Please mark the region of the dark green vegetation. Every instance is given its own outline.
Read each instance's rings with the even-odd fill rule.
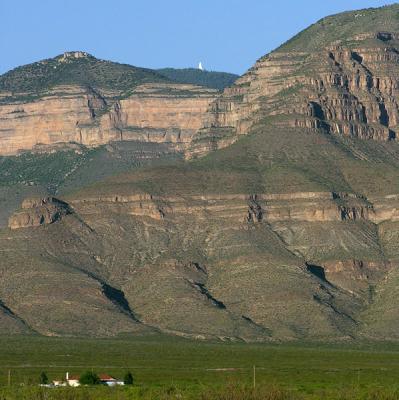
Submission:
[[[47,153],[40,153],[26,152],[16,156],[4,157],[0,156],[0,226],[5,225],[11,209],[17,208],[25,197],[36,195],[67,193],[127,170],[134,170],[144,166],[170,163],[183,156],[166,144],[131,142],[115,142],[108,145],[92,149],[76,144],[66,146],[63,150]]]
[[[82,385],[97,385],[101,382],[99,377],[95,372],[91,371],[86,371],[81,375],[79,379],[79,383]]]
[[[40,376],[39,380],[40,384],[44,385],[49,384],[49,380],[47,375],[46,372],[42,371],[40,375]]]
[[[73,150],[69,150],[51,153],[46,153],[38,154],[27,152],[17,156],[5,157],[0,157],[0,166],[1,170],[0,181],[0,186],[6,186],[18,184],[37,185],[45,185],[51,191],[58,187],[64,180],[68,173],[90,157],[97,150],[91,151],[83,147],[76,152]]]
[[[82,53],[82,56],[76,57],[73,54],[82,52],[70,52],[56,57],[16,68],[0,76],[0,91],[21,92],[27,91],[40,93],[49,89],[57,85],[80,85],[120,91],[125,91],[131,89],[140,84],[148,82],[163,82],[169,80],[152,70],[108,61],[100,60],[86,53]]]
[[[18,98],[28,100],[39,96],[55,86],[64,85],[79,85],[122,93],[128,92],[140,84],[149,83],[163,83],[167,82],[188,83],[214,88],[220,90],[230,85],[237,79],[237,75],[222,72],[202,71],[194,69],[181,69],[165,68],[158,71],[99,59],[89,54],[82,52],[67,52],[62,55],[19,67],[0,75],[0,91],[15,93],[24,92],[29,92],[29,94],[19,94]]]
[[[150,164],[164,163],[182,156],[165,144],[159,144],[140,142],[115,142],[108,145],[90,149],[80,145],[73,145],[71,149],[66,146],[65,150],[48,153],[42,153],[24,152],[17,156],[0,156],[0,186],[9,186],[19,184],[45,185],[50,192],[55,193],[65,185],[76,187],[85,186],[96,181],[121,172]],[[75,180],[79,182],[70,183]]]
[[[134,379],[132,374],[129,370],[125,375],[123,381],[125,385],[133,385],[134,383]]]
[[[355,348],[345,345],[332,347],[311,345],[250,345],[242,343],[201,343],[158,336],[153,338],[120,339],[98,340],[27,337],[1,338],[0,395],[6,399],[39,399],[40,390],[36,388],[38,374],[45,368],[50,380],[62,378],[67,371],[74,374],[84,373],[88,368],[95,373],[108,373],[121,379],[128,369],[134,372],[136,380],[132,388],[69,389],[52,389],[47,392],[48,399],[145,399],[174,398],[211,400],[216,399],[242,400],[247,399],[396,399],[399,388],[397,378],[399,371],[399,355],[397,346],[379,346],[365,345]],[[253,365],[256,365],[256,383],[259,393],[252,398]],[[8,371],[11,371],[11,388],[7,388]],[[20,388],[20,382],[32,387]]]
[[[185,83],[198,85],[212,88],[222,90],[226,87],[231,86],[234,82],[239,76],[234,74],[222,72],[211,71],[201,70],[193,68],[176,69],[174,68],[165,68],[161,69],[158,69],[157,72],[171,80],[180,83]]]

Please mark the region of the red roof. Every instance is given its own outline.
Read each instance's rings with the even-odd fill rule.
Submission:
[[[102,381],[114,381],[117,380],[113,377],[107,374],[99,374],[99,379]],[[80,378],[80,376],[78,375],[69,375],[69,380],[79,380]]]
[[[100,374],[98,375],[101,381],[114,381],[117,380],[113,377],[109,375],[105,374]]]

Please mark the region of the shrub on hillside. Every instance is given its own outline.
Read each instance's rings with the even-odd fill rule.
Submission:
[[[80,376],[79,383],[82,385],[93,385],[100,384],[101,382],[99,376],[93,372],[89,371],[86,372]]]

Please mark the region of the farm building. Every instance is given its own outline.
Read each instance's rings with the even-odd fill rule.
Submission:
[[[65,380],[68,386],[76,387],[81,385],[80,384],[79,382],[80,376],[78,375],[69,375],[69,372],[66,373],[66,378]]]
[[[65,380],[57,380],[53,381],[53,386],[57,387],[61,386],[65,386],[76,387],[80,386],[80,376],[78,375],[70,375],[68,371],[65,376]],[[109,386],[124,385],[124,382],[113,377],[107,374],[100,374],[98,375],[101,384]]]
[[[99,377],[102,384],[105,384],[109,386],[124,385],[124,382],[117,379],[109,375],[105,374],[99,374]]]

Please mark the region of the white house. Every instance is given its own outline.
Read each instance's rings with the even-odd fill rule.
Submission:
[[[69,375],[69,372],[67,372],[66,375],[66,382],[68,386],[75,387],[80,386],[79,379],[81,378],[77,375]]]
[[[71,375],[67,371],[64,381],[58,380],[53,381],[51,387],[56,387],[65,386],[76,387],[80,386],[80,376],[78,375]],[[100,383],[104,385],[111,386],[124,385],[124,382],[113,377],[107,374],[99,374]]]

